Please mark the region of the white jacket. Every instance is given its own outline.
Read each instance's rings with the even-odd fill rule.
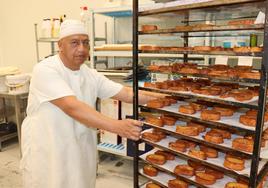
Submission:
[[[114,96],[122,89],[122,85],[113,82],[102,75],[84,65],[82,65],[79,71],[72,71],[64,66],[58,55],[56,55],[45,60],[36,65],[33,72],[30,88],[27,111],[27,116],[22,125],[22,154],[21,167],[23,174],[23,182],[25,188],[94,188],[96,176],[96,158],[97,154],[96,141],[96,130],[92,128],[88,128],[73,119],[67,115],[60,109],[48,101],[66,96],[75,96],[80,100],[95,108],[96,98],[108,98]]]

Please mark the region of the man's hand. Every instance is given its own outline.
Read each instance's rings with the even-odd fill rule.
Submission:
[[[142,123],[139,121],[130,119],[120,120],[116,120],[109,117],[101,114],[94,109],[88,105],[76,99],[76,97],[72,96],[66,96],[68,97],[64,97],[51,101],[51,103],[55,105],[61,109],[68,115],[88,127],[92,127],[97,128],[108,131],[133,140],[138,140],[140,136],[141,128]]]
[[[139,140],[141,131],[142,130],[141,125],[142,127],[142,122],[136,120],[130,119],[126,119],[122,120],[117,120],[116,124],[113,126],[115,126],[114,133],[115,133],[123,137],[125,137],[129,139],[136,140],[136,141]]]
[[[133,101],[133,89],[129,87],[123,87],[121,91],[119,93],[112,97],[113,99],[128,103],[132,103]],[[168,95],[166,94],[157,93],[146,91],[139,90],[139,104],[145,104],[150,100],[161,98],[163,98]]]

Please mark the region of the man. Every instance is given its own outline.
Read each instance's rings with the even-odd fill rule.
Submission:
[[[89,39],[86,30],[81,22],[76,20],[67,20],[61,24],[60,37],[58,44],[59,50],[59,54],[48,58],[37,64],[34,68],[30,88],[27,111],[27,116],[22,125],[22,155],[21,166],[23,173],[24,188],[94,188],[96,176],[96,158],[97,154],[96,141],[96,128],[106,130],[134,140],[138,140],[140,135],[141,127],[141,122],[134,120],[115,120],[101,114],[94,109],[95,104],[97,97],[102,99],[110,97],[114,99],[126,102],[132,102],[132,90],[110,80],[83,64],[88,57],[89,49]],[[155,98],[153,94],[142,92],[140,95],[140,102],[145,103],[150,99]]]

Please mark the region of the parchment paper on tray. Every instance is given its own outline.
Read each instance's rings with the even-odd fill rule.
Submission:
[[[218,152],[218,158],[207,158],[207,160],[202,160],[213,165],[224,168],[228,170],[231,170],[227,168],[223,165],[225,158],[225,154],[221,152]],[[173,149],[169,148],[169,143],[171,142],[175,142],[177,139],[173,137],[169,136],[167,136],[164,140],[163,138],[160,142],[154,143],[165,148],[172,150]],[[249,176],[250,172],[251,163],[251,159],[247,159],[246,161],[245,159],[245,169],[241,171],[233,171],[237,173],[237,174]],[[265,164],[266,164],[267,160],[260,160],[259,165],[259,173]],[[187,155],[187,154],[189,150],[186,150],[186,152],[180,152],[176,151],[176,152],[181,153]],[[144,131],[142,132],[152,132],[152,129],[148,129]],[[151,141],[147,140],[146,141],[153,143]],[[173,151],[175,151],[174,149]]]

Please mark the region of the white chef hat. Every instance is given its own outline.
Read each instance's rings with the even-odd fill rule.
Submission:
[[[60,27],[59,40],[63,38],[71,35],[80,34],[88,35],[87,31],[85,27],[84,23],[79,20],[73,20],[70,19],[66,20],[62,23]]]

